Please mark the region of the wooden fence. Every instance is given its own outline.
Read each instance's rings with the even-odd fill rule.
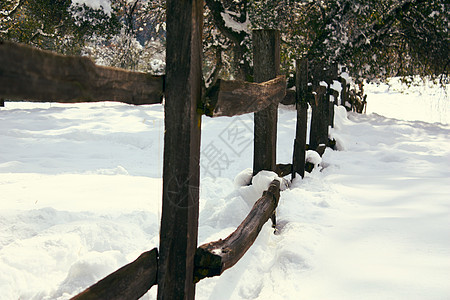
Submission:
[[[328,127],[333,125],[333,109],[338,94],[320,81],[325,81],[329,87],[337,79],[337,67],[326,68],[318,65],[311,71],[306,60],[297,61],[296,91],[286,91],[286,78],[279,75],[280,57],[279,50],[280,36],[276,30],[258,30],[253,32],[254,54],[254,73],[255,83],[221,80],[211,89],[210,95],[202,95],[201,68],[203,5],[201,0],[183,1],[169,0],[167,4],[167,29],[166,76],[157,76],[94,65],[89,59],[60,55],[0,40],[0,99],[74,103],[78,102],[117,101],[136,105],[161,103],[165,96],[165,127],[163,181],[163,198],[159,248],[143,253],[135,261],[110,274],[72,299],[137,299],[143,295],[154,285],[158,284],[158,299],[193,299],[195,295],[195,283],[206,277],[216,276],[236,264],[254,242],[264,224],[271,218],[274,227],[276,223],[275,212],[280,196],[280,181],[274,180],[236,230],[226,238],[197,247],[199,200],[201,114],[216,117],[255,113],[253,174],[263,170],[276,171],[281,177],[288,174],[304,176],[308,102],[312,108],[312,121],[309,147],[323,153],[323,147],[328,144]],[[277,106],[281,102],[287,104],[295,104],[297,108],[297,122],[292,164],[276,165]],[[346,82],[341,79],[343,88],[341,98],[345,102],[348,94]]]

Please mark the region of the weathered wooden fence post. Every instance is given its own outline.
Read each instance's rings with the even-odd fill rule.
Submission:
[[[307,121],[308,99],[310,95],[310,91],[308,94],[308,58],[304,58],[296,61],[296,102],[297,116],[296,135],[294,143],[292,178],[295,178],[297,172],[303,179],[305,170],[305,156],[306,148],[307,126]]]
[[[193,282],[194,259],[197,243],[198,228],[199,172],[201,115],[197,111],[197,105],[201,99],[201,89],[202,67],[201,59],[202,45],[203,1],[199,0],[167,0],[166,92],[165,113],[164,161],[163,170],[163,198],[160,236],[158,282],[158,299],[194,299],[195,293],[195,286]]]
[[[341,104],[343,106],[347,109],[345,110],[349,110],[349,105],[351,108],[351,106],[348,100],[349,86],[347,82],[346,77],[343,77],[343,73],[346,73],[346,68],[343,68],[339,77],[339,81],[341,82],[342,90],[340,94]]]
[[[310,149],[315,151],[320,144],[326,145],[328,141],[328,114],[329,108],[327,99],[328,100],[326,96],[327,92],[327,88],[324,80],[326,72],[325,73],[324,65],[319,63],[314,63],[312,70],[312,87],[314,95],[314,99],[311,103],[312,111],[309,148]]]
[[[335,90],[331,88],[333,85],[334,81],[338,79],[338,67],[337,63],[333,63],[327,73],[327,77],[326,81],[329,86],[327,95],[329,106],[328,117],[329,115],[329,126],[334,127],[334,105],[337,105],[338,94]],[[333,96],[333,101],[331,101],[331,96]]]
[[[276,166],[277,121],[277,115],[278,103],[271,105],[264,110],[254,113],[254,151],[253,174],[257,174],[260,170],[267,170],[274,171]],[[259,83],[273,79],[279,74],[280,62],[280,36],[278,30],[255,30],[252,37],[253,41],[254,69],[254,78],[255,82]]]

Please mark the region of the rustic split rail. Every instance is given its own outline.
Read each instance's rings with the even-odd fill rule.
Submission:
[[[162,76],[153,76],[145,73],[133,72],[107,67],[97,66],[87,57],[66,56],[26,46],[5,41],[0,41],[0,65],[1,87],[1,97],[10,100],[44,101],[65,103],[111,101],[118,101],[136,105],[161,103],[163,96],[164,81]]]
[[[233,233],[229,235],[226,239],[208,243],[200,246],[196,251],[195,258],[194,281],[197,282],[206,277],[211,277],[221,275],[225,270],[234,266],[250,247],[256,239],[263,226],[273,214],[278,204],[280,193],[280,183],[277,179],[271,182],[267,191],[265,191],[260,199],[256,201],[252,209],[248,215]]]
[[[328,144],[328,127],[333,125],[332,113],[337,94],[322,84],[321,80],[325,80],[328,87],[338,80],[336,67],[326,68],[322,65],[310,71],[307,60],[297,61],[296,91],[286,91],[286,78],[279,75],[280,57],[279,49],[280,37],[276,30],[258,30],[253,32],[254,54],[254,73],[255,83],[221,80],[213,87],[208,95],[202,95],[202,46],[203,2],[199,0],[183,1],[167,0],[167,29],[166,76],[156,76],[95,65],[87,58],[60,55],[26,46],[0,40],[0,105],[4,99],[68,103],[106,101],[116,101],[137,105],[161,103],[165,96],[165,128],[163,182],[163,198],[159,248],[144,253],[133,262],[121,268],[87,289],[72,299],[137,299],[143,295],[154,285],[158,285],[158,299],[193,299],[195,295],[195,283],[206,277],[218,276],[238,262],[254,242],[265,223],[271,218],[274,226],[276,221],[274,213],[280,197],[280,181],[274,180],[253,207],[248,215],[234,232],[226,238],[197,247],[197,241],[199,206],[201,118],[202,114],[215,117],[255,113],[253,174],[263,170],[276,171],[280,177],[288,174],[304,176],[305,166],[307,109],[309,104],[312,108],[312,122],[309,148],[316,149]],[[280,102],[287,104],[295,104],[297,108],[297,122],[292,164],[276,165],[277,107]],[[340,98],[345,101],[348,90],[344,88]],[[347,87],[345,80],[341,78],[342,86]]]
[[[99,299],[119,300],[126,299],[138,299],[144,295],[151,287],[157,283],[158,259],[158,252],[155,247],[153,250],[142,253],[135,261],[126,265],[98,282],[73,298],[71,299],[79,300],[83,299],[86,300],[90,299],[94,300]]]

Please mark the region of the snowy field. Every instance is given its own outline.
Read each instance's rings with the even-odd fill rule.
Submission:
[[[326,150],[320,166],[302,180],[296,179],[282,192],[278,209],[278,231],[275,235],[268,221],[257,240],[240,262],[219,277],[204,280],[197,284],[196,298],[204,300],[242,299],[368,300],[372,299],[449,300],[450,296],[450,103],[448,95],[433,87],[413,88],[406,92],[384,86],[367,86],[368,100],[367,114],[359,115],[337,108],[335,126],[331,133],[338,143],[339,151]],[[7,102],[0,115],[0,299],[67,299],[137,257],[140,253],[158,246],[161,208],[161,185],[164,120],[162,105],[139,107],[114,103],[82,104],[15,103]],[[201,190],[199,244],[225,237],[237,227],[270,181],[270,174],[259,174],[251,186],[242,186],[234,182],[236,176],[252,166],[252,115],[231,118],[203,118],[202,131]],[[283,106],[279,110],[278,163],[291,163],[296,112]],[[153,287],[143,299],[155,299],[157,287]]]

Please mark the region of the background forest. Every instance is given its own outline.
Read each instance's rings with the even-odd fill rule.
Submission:
[[[291,0],[206,0],[204,14],[204,74],[206,86],[214,83],[220,77],[252,80],[251,30],[259,28],[280,29],[282,36],[282,72],[287,75],[294,73],[294,60],[305,56],[313,63],[337,63],[346,67],[355,79],[381,80],[395,76],[429,76],[440,79],[441,83],[447,80],[449,61],[448,45],[449,3],[444,0]],[[98,64],[160,74],[164,73],[165,31],[165,0],[6,0],[0,3],[0,38],[28,44],[60,53],[91,56]]]

